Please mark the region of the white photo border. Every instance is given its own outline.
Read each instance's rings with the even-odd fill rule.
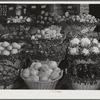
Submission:
[[[100,90],[0,90],[0,99],[100,99]],[[5,4],[3,3],[10,4],[45,4],[43,3],[48,4],[100,4],[100,1],[0,1],[0,4]]]

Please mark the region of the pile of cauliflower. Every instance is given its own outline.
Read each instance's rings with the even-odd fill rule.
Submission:
[[[68,49],[68,50],[71,55],[81,55],[79,54],[86,56],[92,54],[100,54],[100,45],[99,41],[95,38],[87,38],[89,37],[80,38],[74,37],[76,38],[73,38],[70,42]]]

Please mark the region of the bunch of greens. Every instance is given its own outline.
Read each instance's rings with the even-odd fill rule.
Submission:
[[[70,65],[68,69],[67,70],[67,74],[71,80],[72,82],[76,82],[80,84],[82,83],[87,84],[96,84],[97,80],[99,80],[100,78],[100,63],[99,62],[95,64],[81,64],[75,65],[77,64],[71,64],[70,62]]]
[[[46,39],[40,38],[42,39],[35,40],[29,43],[30,44],[28,49],[28,53],[29,53],[32,59],[41,60],[47,60],[45,59],[53,60],[59,62],[60,61],[65,57],[66,53],[67,43],[64,37],[60,38],[62,39],[56,39],[52,40]]]

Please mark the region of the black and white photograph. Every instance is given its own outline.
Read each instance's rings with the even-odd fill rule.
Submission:
[[[76,2],[75,1],[71,2],[58,1],[46,2],[49,0],[42,2],[44,1],[15,1],[8,2],[0,2],[0,99],[59,99],[100,99],[100,40],[100,2],[93,2],[89,1],[89,2],[84,1]]]
[[[4,2],[6,3],[0,3],[0,90],[12,90],[10,91],[19,90],[32,90],[30,91],[38,90],[39,92],[43,90],[49,90],[53,95],[57,93],[57,94],[62,93],[63,90],[74,90],[72,91],[79,90],[100,90],[100,10],[100,3],[74,3],[48,3],[44,2],[34,3],[35,2],[29,3],[23,3],[25,2],[17,3],[10,3]]]

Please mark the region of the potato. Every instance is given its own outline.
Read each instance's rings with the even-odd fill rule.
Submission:
[[[38,38],[41,38],[41,35],[37,35]]]
[[[32,80],[35,82],[38,82],[39,81],[39,77],[38,76],[34,76]]]
[[[45,73],[44,72],[40,70],[38,74],[39,78],[41,78],[45,76]]]
[[[59,73],[61,72],[61,69],[60,68],[56,68],[53,70]]]
[[[20,16],[19,19],[22,20],[23,18],[23,16]]]
[[[51,73],[54,71],[51,69],[47,69],[49,70],[45,71],[46,74],[51,75]]]
[[[21,49],[21,45],[19,44],[18,44],[18,48],[16,49]]]
[[[47,80],[50,82],[53,80],[49,79]]]
[[[35,38],[34,34],[31,38],[31,40],[34,40]]]
[[[55,35],[57,31],[56,30],[52,30],[52,31]]]
[[[50,31],[50,29],[49,28],[45,28],[45,30],[43,31],[47,32],[45,31]]]
[[[47,34],[49,35],[53,33],[53,30],[47,30],[46,33]]]
[[[43,9],[41,12],[42,16],[45,12]]]
[[[59,77],[59,73],[55,71],[53,72],[52,73],[50,77],[53,81],[54,80]]]
[[[0,51],[3,51],[5,49],[2,47],[0,47]]]
[[[12,46],[9,45],[7,48],[7,50],[12,50]]]
[[[27,69],[24,69],[22,73],[23,77],[28,78],[30,75],[30,71],[27,67]]]
[[[47,17],[44,17],[45,22],[47,19]]]
[[[0,66],[0,71],[3,71],[4,70],[3,66]]]
[[[41,68],[42,64],[39,62],[38,62],[34,65],[34,69],[38,70],[39,69]]]
[[[31,22],[31,18],[29,16],[26,20],[27,22]]]
[[[4,70],[1,72],[5,75],[7,75],[7,71]]]
[[[38,21],[37,19],[37,23],[40,23],[39,19]]]
[[[10,54],[10,52],[6,50],[4,50],[3,52],[2,50],[2,55],[4,55],[9,56]]]
[[[46,22],[42,21],[41,20],[41,24],[44,24]]]
[[[39,80],[45,82],[48,81],[48,79],[45,75],[44,77]]]
[[[37,63],[35,62],[33,62],[30,67],[32,69],[33,69],[35,64]],[[34,68],[34,70],[35,70],[35,69]]]
[[[2,51],[0,51],[0,56],[2,53]]]
[[[11,52],[11,54],[17,54],[18,52],[18,50],[16,49],[12,49]]]
[[[58,65],[57,64],[55,61],[51,61],[49,62],[49,66],[52,70],[53,69],[57,68]]]
[[[0,42],[0,47],[2,47],[3,42]]]
[[[40,29],[37,29],[37,33],[41,34],[39,33],[41,33]]]
[[[40,19],[43,19],[43,16],[40,16]]]
[[[30,73],[33,77],[34,76],[38,74],[38,71],[36,70],[31,70]]]
[[[52,18],[50,17],[48,18],[50,22],[52,22]]]
[[[15,49],[18,49],[19,45],[15,42],[10,45]]]
[[[41,78],[45,76],[47,77],[51,76],[49,74],[42,70],[41,70],[38,72],[38,76]]]
[[[46,64],[42,64],[41,70],[45,71],[49,70],[49,66]]]
[[[9,46],[10,44],[9,43],[5,41],[5,42],[2,43],[2,46],[5,47]]]
[[[27,77],[27,80],[30,81],[33,79],[31,77]]]
[[[46,11],[45,16],[48,16],[50,14],[47,12]]]
[[[45,31],[43,30],[41,30],[41,34],[44,35],[45,33]]]
[[[98,46],[100,50],[100,43],[98,43]]]

